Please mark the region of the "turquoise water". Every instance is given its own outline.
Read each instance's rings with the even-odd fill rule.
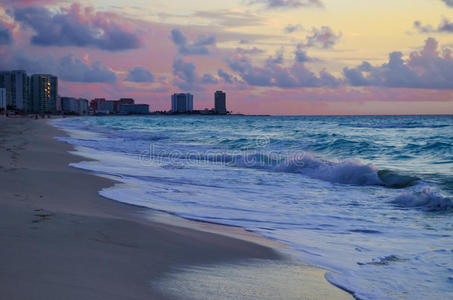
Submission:
[[[69,131],[71,138],[60,138],[77,146],[81,154],[99,161],[82,162],[73,166],[119,177],[124,184],[100,191],[102,195],[115,200],[169,212],[186,218],[239,226],[255,231],[289,245],[300,259],[331,270],[326,279],[350,291],[360,299],[445,299],[453,296],[453,116],[374,116],[340,117],[153,116],[149,117],[97,117],[73,118],[56,121],[56,125]]]

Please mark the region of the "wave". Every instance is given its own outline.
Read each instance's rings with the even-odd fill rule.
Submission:
[[[385,122],[387,123],[371,124],[365,124],[343,123],[339,125],[343,126],[361,128],[384,129],[406,129],[427,128],[443,128],[451,126],[452,125],[446,124],[424,124],[420,122],[397,122],[391,123]]]
[[[410,193],[406,193],[399,196],[392,201],[395,204],[402,207],[419,208],[426,210],[437,211],[444,211],[449,210],[453,208],[453,203],[451,199],[443,197],[432,191],[428,188],[424,188],[421,192]]]
[[[359,185],[381,185],[383,184],[378,175],[376,167],[372,164],[364,164],[359,161],[354,159],[350,159],[338,162],[333,162],[319,159],[306,153],[302,158],[293,157],[287,160],[284,164],[277,167],[277,170],[287,171],[300,173],[308,176],[326,181],[335,183]]]
[[[370,262],[364,262],[366,263],[361,262],[357,262],[358,265],[367,265],[386,266],[392,264],[392,263],[401,262],[407,261],[407,259],[401,258],[399,256],[395,255],[390,255],[388,256],[375,258]]]
[[[372,164],[365,164],[358,160],[354,159],[349,159],[338,162],[335,162],[319,159],[310,154],[306,153],[289,157],[282,161],[268,156],[263,156],[263,154],[256,153],[245,157],[241,157],[236,161],[235,166],[246,167],[259,167],[265,169],[282,172],[299,173],[314,178],[334,183],[357,185],[377,185],[392,188],[404,188],[414,185],[419,179],[418,177],[399,174],[393,171],[387,170],[379,170]],[[263,162],[271,163],[266,166]]]
[[[387,170],[382,170],[378,171],[378,176],[382,182],[383,182],[386,187],[395,188],[403,188],[415,185],[419,180],[420,178],[413,176],[399,174],[394,172],[395,171]]]
[[[115,138],[119,138],[124,140],[133,141],[143,141],[147,142],[152,141],[157,141],[166,139],[170,138],[168,136],[161,134],[154,133],[150,132],[136,131],[112,131],[107,133],[112,137]]]
[[[452,153],[453,146],[451,143],[435,141],[436,142],[428,142],[424,144],[418,144],[410,143],[405,146],[404,150],[408,152],[418,153],[422,153],[426,151],[432,152],[447,153]]]
[[[379,170],[371,163],[367,164],[355,159],[349,159],[336,162],[320,159],[308,153],[303,152],[287,155],[269,152],[256,152],[244,154],[235,154],[213,153],[208,154],[194,153],[178,153],[176,152],[168,153],[158,151],[149,156],[144,156],[145,162],[149,159],[153,160],[162,158],[169,159],[179,159],[186,160],[185,164],[201,164],[206,161],[232,167],[260,169],[270,171],[292,173],[298,173],[310,177],[329,182],[335,183],[357,185],[376,185],[391,188],[403,188],[414,185],[420,178],[412,176],[402,175],[392,171],[386,170]]]

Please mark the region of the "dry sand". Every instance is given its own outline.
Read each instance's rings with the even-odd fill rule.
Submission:
[[[324,278],[325,271],[304,265],[284,257],[260,238],[241,230],[220,226],[201,224],[169,218],[145,209],[123,204],[100,197],[97,191],[112,185],[113,181],[68,166],[68,163],[80,161],[80,157],[70,154],[73,148],[52,138],[65,135],[44,120],[0,117],[0,299],[232,299],[352,299],[350,295],[331,285]],[[155,222],[144,216],[155,215]]]

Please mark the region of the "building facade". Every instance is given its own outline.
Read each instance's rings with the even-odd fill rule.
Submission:
[[[193,110],[193,95],[189,93],[176,93],[178,94],[173,94],[171,99],[172,103],[171,108],[171,112],[176,113],[181,113],[192,112]]]
[[[48,82],[50,82],[50,93],[49,108],[49,112],[54,113],[58,112],[57,111],[58,88],[58,77],[51,75],[44,75],[48,77]]]
[[[104,98],[96,98],[90,101],[90,108],[96,113],[107,114],[111,114],[120,113],[120,109],[121,105],[125,104],[129,104],[130,105],[135,104],[135,103],[134,99],[130,98],[122,98],[119,100],[107,100]]]
[[[0,88],[0,110],[2,110],[3,108],[3,110],[7,108],[6,103],[6,89],[4,88]]]
[[[57,109],[58,87],[58,79],[56,76],[45,74],[35,74],[31,76],[30,83],[30,100],[31,108],[30,112],[37,113],[56,113]]]
[[[222,91],[216,91],[214,96],[215,112],[218,114],[225,114],[227,113],[226,104],[226,93]]]
[[[119,113],[122,114],[148,114],[149,112],[149,105],[145,104],[120,104],[119,107]]]
[[[29,78],[24,70],[16,70],[12,71],[6,71],[0,72],[0,88],[5,88],[6,92],[6,104],[8,107],[22,111],[29,111]]]
[[[86,115],[89,111],[89,102],[87,99],[83,99],[81,98],[77,99],[72,97],[62,97],[60,98],[61,104],[61,109],[63,113],[68,114]]]

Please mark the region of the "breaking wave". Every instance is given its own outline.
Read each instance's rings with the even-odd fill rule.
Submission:
[[[305,152],[301,152],[286,156],[273,153],[268,153],[256,152],[245,154],[239,154],[235,155],[218,153],[207,154],[191,153],[161,153],[156,156],[174,159],[183,159],[196,164],[206,161],[219,163],[230,167],[251,168],[277,172],[298,173],[313,178],[329,182],[335,183],[355,185],[373,185],[382,186],[390,188],[404,188],[414,185],[419,179],[418,177],[399,174],[389,170],[378,170],[372,163],[366,164],[356,159],[348,159],[341,161],[330,161],[318,158]],[[157,158],[153,154],[151,159]]]
[[[449,210],[453,208],[453,202],[448,198],[443,197],[432,191],[428,188],[424,188],[421,192],[410,193],[406,193],[399,196],[392,201],[395,204],[399,206],[405,207],[420,208],[425,210],[440,211],[444,211]]]

